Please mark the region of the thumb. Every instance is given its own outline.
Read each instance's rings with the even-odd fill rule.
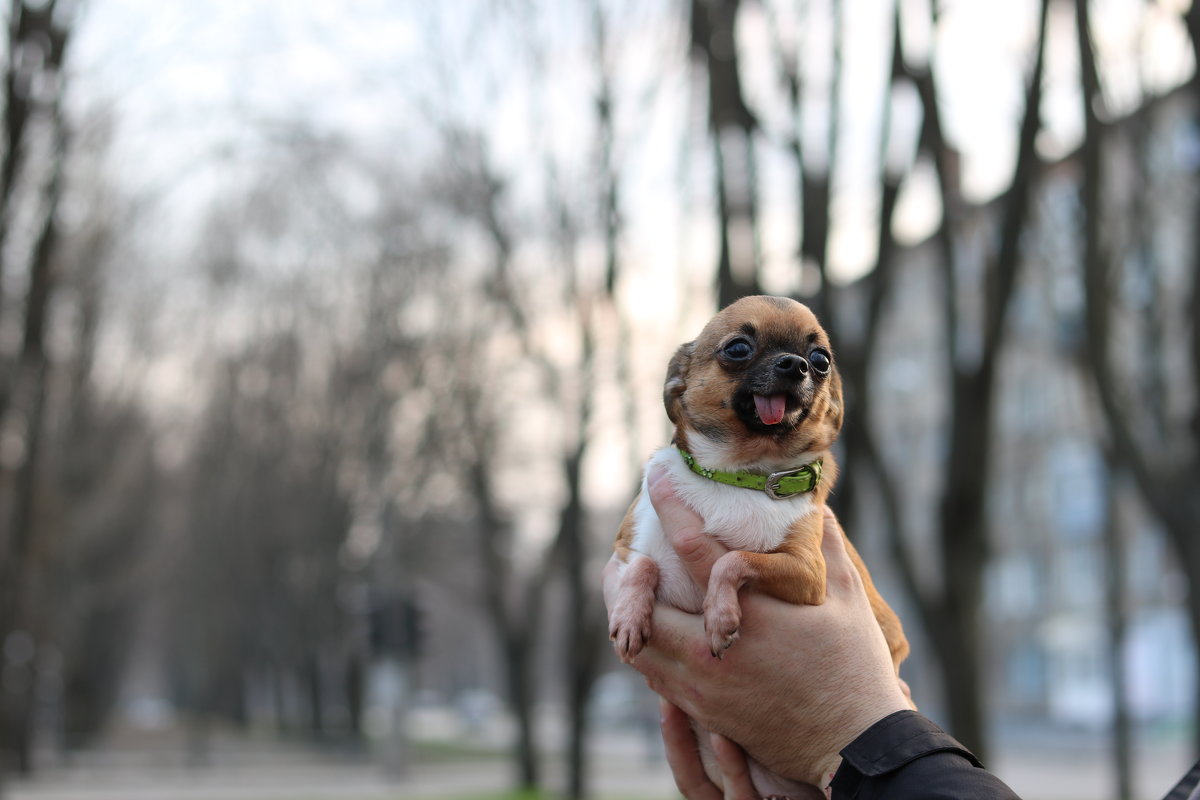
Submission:
[[[821,544],[822,553],[826,562],[828,587],[843,586],[853,588],[861,583],[861,577],[848,551],[849,546],[839,522],[831,509],[827,505],[823,512],[823,532]]]
[[[724,546],[705,532],[703,520],[678,497],[665,467],[657,466],[647,475],[647,481],[649,496],[667,539],[693,580],[699,585],[706,588],[710,571],[714,563],[728,551]]]

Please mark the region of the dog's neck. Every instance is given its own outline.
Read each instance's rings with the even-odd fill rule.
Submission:
[[[745,442],[724,443],[702,433],[682,427],[676,429],[674,444],[690,453],[700,466],[716,470],[770,473],[804,467],[820,459],[828,459],[830,455],[828,446],[793,454],[769,442],[757,447],[748,447]]]

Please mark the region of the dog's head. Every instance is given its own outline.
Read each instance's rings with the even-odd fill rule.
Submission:
[[[828,336],[807,306],[787,298],[755,296],[736,301],[713,318],[694,341],[682,345],[670,362],[663,395],[667,413],[676,428],[676,444],[689,449],[689,434],[697,434],[722,450],[729,463],[746,464],[777,461],[827,449],[839,435],[843,416],[842,391]]]

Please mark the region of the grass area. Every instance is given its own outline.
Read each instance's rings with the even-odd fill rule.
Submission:
[[[471,793],[446,797],[440,797],[439,800],[560,800],[560,796],[556,793],[547,791],[521,791],[511,790],[504,791],[481,793]],[[672,800],[672,796],[666,797],[634,794],[630,795],[592,795],[597,800]]]
[[[468,794],[446,799],[449,800],[555,800],[548,792],[509,790],[511,791]]]
[[[511,753],[505,749],[498,750],[481,746],[447,741],[420,741],[410,743],[409,757],[415,765],[456,765],[461,763],[464,767],[484,761],[495,763],[511,760]],[[483,791],[469,791],[458,794],[412,795],[405,794],[396,800],[561,800],[561,794],[554,790],[522,791],[511,789],[496,789]],[[662,795],[634,791],[627,793],[601,792],[592,791],[591,800],[679,800],[679,796],[673,793]]]
[[[511,755],[506,751],[446,741],[418,741],[410,743],[410,753],[415,763],[430,764],[440,764],[471,761],[472,762],[508,759]],[[546,800],[545,798],[511,793],[491,795],[480,800]]]

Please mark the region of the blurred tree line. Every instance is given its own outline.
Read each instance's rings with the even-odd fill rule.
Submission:
[[[1096,50],[1087,0],[1040,0],[1028,49],[1008,184],[994,201],[991,227],[979,234],[963,189],[961,152],[949,133],[936,49],[946,17],[938,2],[887,3],[888,74],[878,97],[847,96],[846,12],[838,2],[695,0],[660,7],[586,0],[553,10],[535,2],[495,3],[462,22],[454,9],[429,8],[419,17],[433,49],[448,25],[464,24],[469,54],[429,50],[429,85],[415,92],[434,146],[423,164],[300,119],[258,121],[244,150],[209,167],[217,186],[182,269],[160,283],[144,280],[158,247],[141,222],[160,197],[128,195],[105,164],[117,121],[70,97],[69,45],[81,22],[73,4],[15,2],[8,8],[0,200],[0,772],[31,770],[35,733],[67,750],[87,745],[113,713],[139,636],[163,659],[169,697],[200,755],[214,726],[272,725],[278,732],[355,740],[363,736],[371,664],[391,658],[411,686],[429,587],[439,583],[473,603],[490,631],[515,729],[514,763],[520,787],[543,784],[535,709],[551,668],[568,712],[569,795],[587,793],[588,696],[607,659],[596,580],[616,522],[595,495],[632,492],[641,458],[667,431],[655,403],[666,355],[715,304],[782,285],[765,257],[768,170],[786,163],[797,248],[782,286],[818,311],[836,344],[848,402],[839,508],[852,536],[882,511],[882,532],[942,680],[948,728],[981,754],[987,749],[981,616],[989,551],[997,386],[1041,184],[1051,41],[1078,44],[1079,178],[1076,281],[1082,298],[1063,345],[1092,385],[1113,478],[1128,473],[1170,539],[1190,587],[1188,614],[1200,642],[1200,552],[1194,532],[1200,461],[1200,291],[1192,241],[1170,250],[1156,243],[1144,176],[1116,186],[1105,154],[1126,147],[1142,165],[1154,158],[1154,138],[1118,139],[1105,85],[1118,68]],[[888,457],[872,391],[884,321],[898,286],[896,215],[904,191],[933,176],[942,378],[931,388],[945,408],[938,475],[933,553],[916,553],[903,464]],[[644,163],[637,155],[672,92],[688,96],[687,128],[678,150],[681,193],[712,202],[681,225],[712,225],[711,272],[676,267],[678,291],[647,314],[631,222]],[[874,264],[851,285],[839,279],[832,254],[847,127],[876,120]],[[526,82],[521,167],[515,169],[496,89],[505,80]],[[1173,252],[1190,261],[1187,297],[1163,288]],[[1122,634],[1119,569],[1110,576],[1114,653]],[[1200,53],[1200,13],[1189,7],[1176,21]],[[1118,725],[1117,761],[1128,783],[1128,728]],[[562,31],[570,32],[571,69],[560,72]],[[1135,107],[1152,108],[1152,89],[1141,86]],[[1109,556],[1119,566],[1121,538],[1114,529]],[[1151,2],[1145,15],[1176,12]]]

